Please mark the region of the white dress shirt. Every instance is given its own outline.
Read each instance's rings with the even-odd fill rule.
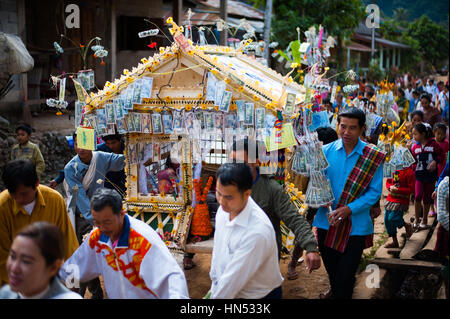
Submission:
[[[224,211],[220,205],[216,215],[216,225],[210,275],[212,281],[211,292],[211,298],[228,299],[236,298],[253,299],[263,298],[276,288],[280,286],[284,280],[280,272],[275,232],[269,218],[250,196],[246,207],[230,222],[230,214]]]

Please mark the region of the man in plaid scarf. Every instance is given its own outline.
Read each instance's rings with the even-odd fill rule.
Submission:
[[[382,190],[384,153],[374,146],[360,140],[361,133],[366,129],[364,112],[356,108],[347,108],[338,115],[338,128],[340,139],[323,147],[323,151],[330,165],[326,172],[327,177],[329,178],[335,199],[331,204],[333,211],[330,215],[327,207],[319,208],[312,226],[317,227],[317,235],[320,253],[330,279],[331,293],[331,298],[342,299],[352,299],[355,275],[361,259],[363,251],[367,247],[368,239],[374,230],[370,214],[370,208],[381,198]]]

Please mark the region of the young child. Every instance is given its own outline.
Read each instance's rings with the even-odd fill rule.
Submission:
[[[384,248],[398,248],[399,244],[397,238],[397,228],[405,227],[407,240],[412,234],[413,229],[410,223],[406,223],[403,218],[404,213],[408,211],[409,207],[409,201],[410,195],[414,193],[414,181],[415,179],[413,170],[410,166],[401,170],[396,170],[393,177],[386,180],[386,186],[389,192],[385,206],[385,216],[384,220],[386,229],[389,237],[392,237],[392,242],[385,245]]]
[[[447,126],[443,123],[436,123],[434,126],[433,131],[436,142],[438,143],[442,150],[444,155],[443,160],[443,161],[437,163],[438,172],[438,176],[440,176],[444,168],[446,163],[445,160],[445,156],[449,150],[449,142],[446,138]],[[431,217],[436,216],[436,203],[433,204],[433,210],[427,215]]]
[[[21,159],[28,160],[32,161],[35,165],[37,174],[39,179],[45,168],[45,163],[41,152],[38,146],[30,141],[31,134],[32,132],[32,128],[25,124],[20,124],[16,129],[17,138],[18,144],[14,145],[11,151],[11,160],[16,160]]]
[[[414,126],[413,131],[413,136],[416,141],[411,150],[416,162],[413,166],[415,171],[415,214],[414,229],[425,229],[428,227],[427,222],[428,214],[432,200],[432,194],[438,177],[437,164],[441,162],[444,157],[444,155],[438,143],[434,140],[431,126],[426,123],[419,123]],[[419,225],[422,208],[423,208],[423,219]]]
[[[438,171],[438,175],[439,177],[444,168],[446,163],[445,158],[445,156],[449,150],[449,142],[446,135],[447,135],[447,126],[443,123],[436,123],[433,129],[434,136],[437,143],[438,143],[442,150],[444,155],[443,161],[437,163]]]

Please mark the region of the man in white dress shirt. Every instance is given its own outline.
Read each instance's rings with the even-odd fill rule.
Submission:
[[[228,163],[221,166],[217,172],[216,197],[220,205],[216,215],[216,222],[210,276],[212,282],[211,291],[211,299],[231,299],[235,298],[252,299],[259,299],[266,298],[271,299],[282,298],[281,286],[283,279],[279,269],[277,245],[275,237],[275,232],[269,218],[250,196],[253,180],[251,169],[246,163]]]
[[[434,84],[434,80],[431,78],[429,78],[428,81],[427,86],[426,84],[425,90],[430,96],[431,98],[433,103],[436,103],[436,100],[439,96],[439,90],[437,86],[437,85]]]

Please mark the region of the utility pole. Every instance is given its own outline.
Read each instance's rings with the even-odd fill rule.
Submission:
[[[227,0],[220,0],[220,18],[227,23],[228,12],[227,9]],[[227,33],[228,31],[226,25],[224,25],[220,35],[220,45],[225,46],[227,45],[227,37],[228,37]]]
[[[264,53],[263,57],[266,59],[268,67],[270,65],[269,62],[269,54],[270,48],[269,50],[270,41],[270,37],[271,21],[272,13],[273,1],[271,0],[266,0],[265,15],[265,20],[264,25],[265,23],[264,30],[264,42],[265,44],[264,49]]]
[[[375,27],[372,27],[371,38],[371,50],[372,48],[371,55],[371,60],[375,59],[374,58],[375,52]],[[376,5],[376,0],[374,0],[374,4]]]

